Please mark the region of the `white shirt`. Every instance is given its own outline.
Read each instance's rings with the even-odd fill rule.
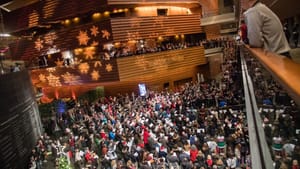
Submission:
[[[282,24],[281,23],[278,17],[267,7],[263,4],[259,2],[254,5],[254,6],[250,8],[244,13],[245,19],[247,26],[249,43],[251,47],[263,47],[267,50],[278,54],[282,53],[287,52],[291,49],[290,48],[284,33]]]

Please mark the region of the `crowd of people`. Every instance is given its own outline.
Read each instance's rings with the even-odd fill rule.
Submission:
[[[56,118],[44,121],[45,135],[41,137],[32,153],[30,168],[41,168],[44,160],[66,158],[69,164],[77,168],[103,168],[107,169],[124,168],[160,168],[181,168],[185,169],[198,168],[245,168],[251,166],[249,142],[246,118],[243,100],[243,95],[240,68],[235,58],[228,57],[226,63],[223,78],[219,81],[214,80],[202,82],[190,82],[182,86],[176,91],[148,91],[147,97],[132,97],[128,95],[120,95],[113,97],[104,97],[93,103],[83,102],[78,102],[75,107],[62,114],[56,113]]]
[[[260,115],[263,122],[263,126],[265,131],[266,139],[269,148],[272,152],[272,157],[275,163],[274,164],[276,169],[280,168],[285,169],[291,168],[295,169],[299,168],[300,152],[300,133],[296,130],[300,127],[296,120],[299,120],[299,109],[295,103],[288,95],[285,91],[271,76],[262,66],[258,61],[253,58],[249,57],[247,62],[247,64],[250,69],[250,74],[252,77],[257,103],[260,109],[259,110]]]
[[[233,42],[226,42],[224,50],[224,62],[221,68],[223,75],[221,79],[187,83],[174,91],[167,90],[163,91],[148,91],[146,97],[134,96],[126,94],[102,98],[92,103],[84,101],[78,101],[75,107],[63,113],[54,112],[55,117],[44,121],[45,134],[39,140],[31,155],[29,169],[40,169],[47,160],[56,161],[56,167],[59,166],[60,158],[65,158],[68,164],[76,168],[100,168],[111,169],[124,168],[135,169],[139,168],[152,169],[178,168],[186,169],[199,168],[204,169],[251,168],[250,149],[242,83],[240,63],[236,56],[238,52]],[[272,78],[267,76],[258,62],[251,58],[247,62],[253,81],[257,101],[259,106],[267,141],[274,161],[274,168],[299,168],[298,162],[300,157],[299,135],[296,131],[297,127],[296,121],[299,111],[296,105]]]
[[[228,37],[221,37],[223,38],[219,38],[207,40],[205,39],[197,41],[175,41],[156,42],[154,39],[148,40],[141,41],[144,43],[138,43],[132,46],[132,45],[125,44],[121,44],[117,47],[112,47],[108,49],[106,49],[107,54],[111,57],[120,57],[136,55],[166,51],[171,50],[181,49],[198,46],[202,46],[206,49],[222,47],[228,47],[229,45],[233,45],[231,41],[230,41]]]

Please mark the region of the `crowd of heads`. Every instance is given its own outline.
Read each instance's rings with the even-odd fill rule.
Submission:
[[[247,62],[253,82],[255,95],[263,125],[266,137],[266,141],[271,151],[272,157],[275,163],[275,168],[280,168],[280,167],[284,169],[291,168],[295,169],[299,167],[298,161],[300,160],[300,136],[297,130],[300,126],[296,123],[299,119],[299,109],[293,100],[289,97],[287,93],[272,77],[262,66],[255,58],[248,57]],[[245,52],[246,56],[250,53]]]
[[[189,47],[202,46],[206,49],[217,48],[232,48],[234,45],[234,41],[228,39],[231,39],[228,37],[223,37],[221,38],[212,39],[208,40],[204,39],[195,41],[181,40],[179,41],[177,40],[157,41],[153,39],[148,39],[140,41],[136,41],[138,42],[132,44],[128,42],[129,43],[121,43],[117,45],[119,46],[115,46],[108,48],[106,48],[106,55],[109,55],[104,57],[120,57],[136,55],[166,51],[173,50],[189,48]]]
[[[238,52],[235,45],[224,48],[224,62],[221,66],[222,78],[210,80],[186,83],[173,91],[167,89],[161,92],[148,90],[146,96],[134,96],[127,94],[120,94],[116,96],[105,97],[91,103],[86,101],[78,101],[75,107],[64,113],[53,112],[56,117],[44,121],[45,135],[40,138],[31,154],[30,163],[31,168],[40,168],[46,159],[54,160],[64,156],[68,163],[76,168],[122,168],[182,168],[186,169],[195,168],[242,168],[251,167],[250,150],[242,84],[240,63],[236,57]],[[298,116],[299,110],[292,99],[282,89],[266,72],[258,62],[252,58],[247,58],[247,62],[254,85],[256,99],[260,108],[259,112],[262,120],[267,142],[273,158],[275,168],[290,168],[297,169],[300,156],[299,135],[296,130],[300,126],[296,123]]]
[[[243,102],[243,95],[240,69],[235,58],[229,58],[225,60],[223,76],[221,80],[209,80],[201,82],[190,82],[183,85],[176,91],[167,90],[158,92],[149,90],[145,97],[133,96],[126,94],[102,98],[95,102],[78,102],[75,107],[62,114],[56,113],[56,117],[47,121],[44,125],[46,133],[52,137],[45,136],[40,139],[33,153],[31,163],[41,164],[48,154],[53,158],[66,157],[75,168],[117,168],[182,168],[186,169],[195,168],[243,168],[250,165],[250,152],[246,117]],[[234,45],[231,50],[235,51]]]

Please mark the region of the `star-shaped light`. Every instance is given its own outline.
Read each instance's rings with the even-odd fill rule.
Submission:
[[[39,76],[39,80],[42,82],[46,82],[47,80],[45,75],[44,74],[40,74]]]
[[[91,34],[92,35],[96,37],[99,33],[98,29],[100,29],[98,27],[93,25],[93,26],[94,27],[90,28]]]
[[[99,80],[100,76],[99,71],[93,70],[93,73],[92,71],[91,76],[92,80],[96,80],[94,81]]]
[[[140,67],[145,70],[146,70],[149,63],[145,58],[144,55],[140,55],[142,56],[137,56],[136,59],[135,63]]]
[[[86,31],[80,31],[78,37],[77,35],[78,42],[79,40],[79,45],[87,45],[90,38],[89,37]]]
[[[102,67],[102,65],[101,61],[95,61],[94,65],[94,69],[95,68],[99,67],[97,66]]]
[[[104,54],[104,60],[110,60],[110,56],[106,51]]]
[[[87,74],[88,72],[90,67],[88,63],[86,61],[85,63],[81,63],[78,67],[80,72],[83,74]]]
[[[39,52],[44,46],[43,45],[44,41],[42,40],[40,39],[42,38],[38,38],[35,42],[35,50],[36,48]]]
[[[140,39],[140,35],[139,32],[127,32],[128,41]]]
[[[85,48],[84,52],[85,58],[86,60],[93,59],[94,59],[95,49],[94,47],[88,47],[86,48]]]
[[[102,33],[102,38],[106,38],[108,40],[110,36],[110,32],[106,31],[108,30],[103,30],[101,31]]]
[[[81,63],[82,61],[82,60],[77,58],[76,56],[74,59],[74,63],[73,61],[74,65],[77,65]]]
[[[111,72],[113,68],[114,67],[110,64],[106,64],[106,68],[105,68],[107,72]]]
[[[58,76],[56,76],[50,73],[49,76],[47,76],[48,83],[49,85],[54,87],[59,86],[61,86],[61,83]]]
[[[64,73],[66,74],[60,75],[62,76],[65,83],[70,84],[78,84],[78,81],[79,77],[74,75],[75,74],[72,74],[68,72]]]
[[[99,44],[97,41],[93,41],[91,45],[93,47],[100,45]]]
[[[56,68],[54,67],[50,67],[52,68],[46,68],[46,70],[50,73],[52,73],[56,71]]]

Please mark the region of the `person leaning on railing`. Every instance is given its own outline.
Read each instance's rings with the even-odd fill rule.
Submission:
[[[257,0],[246,0],[250,8],[244,13],[246,23],[247,27],[249,43],[250,47],[256,47],[260,48],[262,47],[271,52],[286,56],[286,57],[291,58],[289,53],[290,47],[284,33],[282,24],[281,24],[280,20],[273,11],[268,8],[268,7]]]

